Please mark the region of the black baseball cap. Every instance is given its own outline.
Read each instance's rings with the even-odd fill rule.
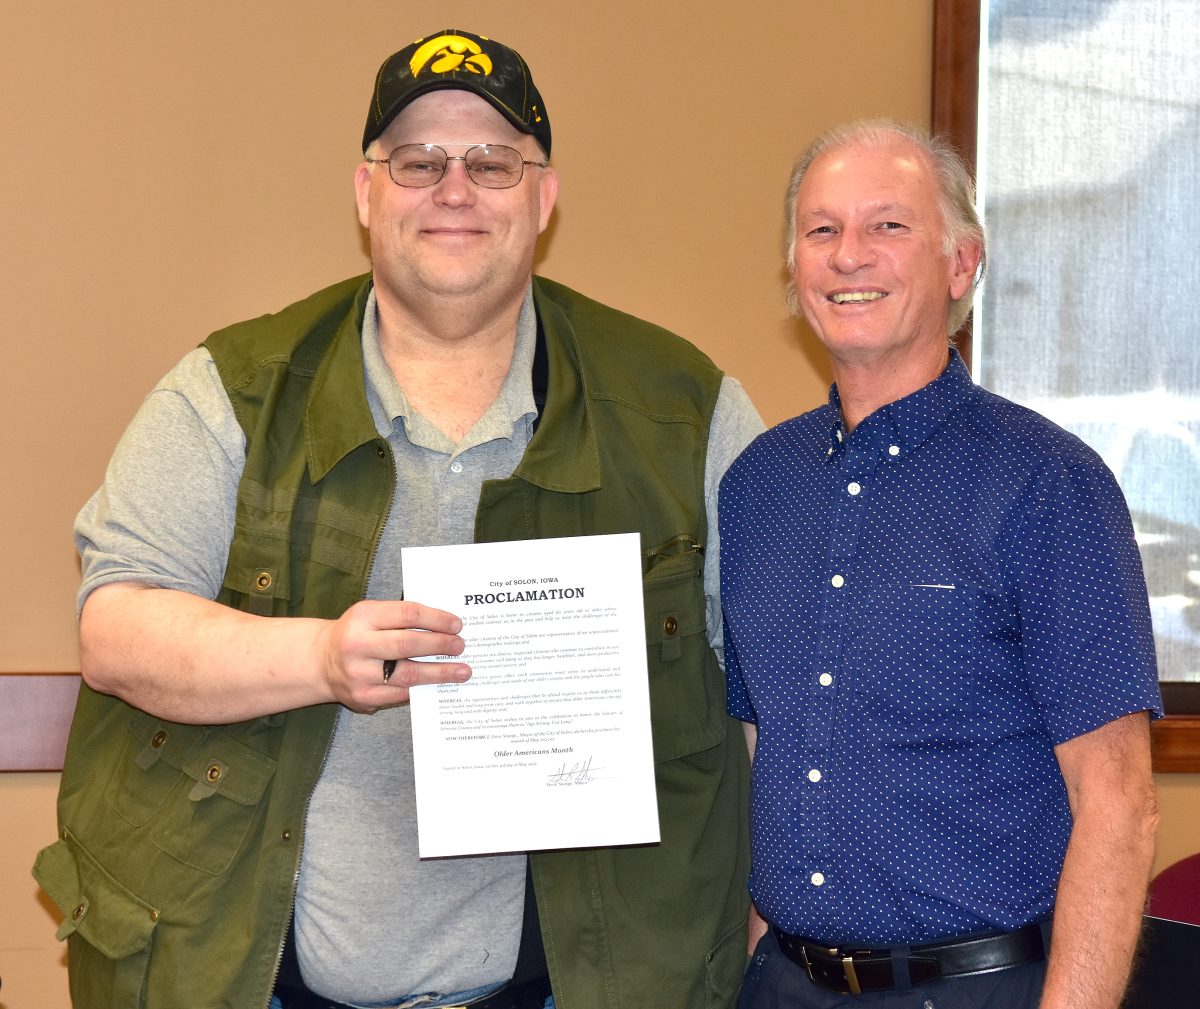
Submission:
[[[487,101],[517,129],[535,137],[549,156],[551,144],[551,130],[543,101],[534,84],[527,64],[516,51],[496,41],[459,29],[447,29],[417,40],[386,59],[379,70],[368,114],[363,140],[364,152],[405,106],[418,97],[436,90],[457,89],[470,91]]]

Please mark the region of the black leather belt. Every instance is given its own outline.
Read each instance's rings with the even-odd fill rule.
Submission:
[[[484,999],[470,1003],[465,1009],[542,1009],[552,992],[548,976],[515,984],[511,983]],[[308,990],[277,985],[274,995],[281,1001],[283,1009],[354,1009],[345,1004],[329,1000]]]
[[[916,985],[940,979],[988,972],[1044,960],[1047,952],[1042,923],[1034,923],[1012,932],[971,936],[898,950],[886,949],[848,950],[823,946],[804,937],[793,936],[773,927],[774,934],[784,954],[803,969],[814,983],[836,992],[855,995],[870,991],[890,990],[904,985],[904,979],[897,976],[906,964],[910,983]]]

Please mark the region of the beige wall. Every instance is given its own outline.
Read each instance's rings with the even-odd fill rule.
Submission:
[[[0,253],[9,315],[0,380],[0,443],[6,492],[0,496],[0,672],[76,669],[72,601],[78,571],[68,531],[75,512],[98,483],[112,447],[143,394],[178,357],[218,326],[276,308],[326,283],[367,268],[349,188],[374,70],[384,56],[419,35],[455,22],[508,41],[529,57],[551,113],[562,193],[539,271],[688,336],[745,383],[767,420],[773,423],[818,403],[826,380],[806,334],[788,320],[779,297],[778,237],[782,188],[792,158],[807,137],[826,124],[868,113],[927,119],[932,0],[862,0],[855,4],[750,0],[698,12],[692,0],[619,0],[571,9],[568,25],[560,3],[511,2],[489,15],[476,3],[442,2],[436,21],[411,19],[397,4],[365,0],[345,6],[280,0],[17,5],[6,12],[0,63],[0,108],[6,141],[0,163]],[[55,775],[0,775],[0,1009],[65,1009],[65,976],[55,926],[27,872],[35,850],[53,837]]]

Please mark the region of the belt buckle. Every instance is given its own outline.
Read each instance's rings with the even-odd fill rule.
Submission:
[[[848,993],[852,995],[862,995],[862,990],[858,981],[853,956],[842,951],[837,947],[827,948],[817,947],[822,952],[840,961],[844,980],[848,988]],[[815,976],[812,963],[808,956],[807,944],[800,943],[800,948],[805,968],[811,981],[818,984],[824,983]]]

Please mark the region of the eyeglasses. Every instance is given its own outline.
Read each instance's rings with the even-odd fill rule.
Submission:
[[[386,163],[393,183],[408,188],[425,188],[437,184],[444,176],[450,161],[457,160],[462,161],[468,175],[476,185],[491,189],[505,189],[515,187],[523,178],[524,166],[548,167],[548,162],[524,160],[518,150],[502,145],[473,145],[461,156],[450,156],[441,146],[430,144],[406,144],[392,150],[389,157],[384,159],[366,158],[367,162],[373,164]]]

